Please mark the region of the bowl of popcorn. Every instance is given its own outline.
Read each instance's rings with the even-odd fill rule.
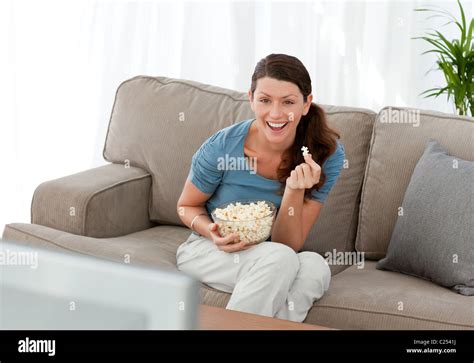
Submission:
[[[224,237],[233,233],[239,235],[240,240],[248,244],[255,244],[267,240],[271,233],[273,223],[276,216],[276,207],[272,202],[263,200],[238,200],[223,204],[215,208],[211,213],[212,220],[217,224],[220,235]]]

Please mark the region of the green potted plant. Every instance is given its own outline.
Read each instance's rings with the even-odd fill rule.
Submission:
[[[442,17],[450,20],[445,25],[454,23],[460,29],[460,39],[447,40],[443,34],[434,29],[428,29],[431,31],[424,36],[411,38],[414,39],[421,39],[429,43],[433,48],[421,54],[436,53],[438,56],[436,69],[441,70],[444,74],[446,82],[446,86],[429,89],[421,93],[425,98],[430,97],[437,97],[445,93],[449,102],[454,96],[454,104],[459,115],[469,115],[474,116],[474,46],[473,35],[474,19],[471,18],[468,27],[463,7],[460,0],[457,0],[461,15],[461,21],[459,21],[449,12],[441,8],[434,7],[418,8],[413,10],[418,11],[431,12],[435,14],[427,18]]]

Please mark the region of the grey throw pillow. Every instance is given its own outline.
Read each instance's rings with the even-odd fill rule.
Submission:
[[[376,269],[389,270],[424,278],[440,285],[451,288],[462,295],[474,295],[474,233],[473,229],[474,163],[451,156],[442,148],[436,140],[430,139],[424,152],[416,166],[405,194],[401,210],[392,234],[386,257],[377,263]]]

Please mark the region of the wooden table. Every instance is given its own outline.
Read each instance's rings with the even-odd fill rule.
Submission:
[[[199,325],[198,330],[332,330],[326,327],[296,322],[247,313],[211,306],[201,304],[199,307]]]

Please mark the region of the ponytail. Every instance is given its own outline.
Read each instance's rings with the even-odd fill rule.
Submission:
[[[278,169],[278,179],[281,184],[278,194],[283,195],[286,184],[286,180],[297,165],[305,162],[301,150],[302,146],[307,146],[309,151],[316,163],[322,167],[323,163],[334,153],[337,147],[337,141],[340,137],[339,133],[332,129],[328,126],[325,112],[320,106],[312,102],[307,114],[302,116],[297,127],[294,143],[283,153],[282,160]],[[322,169],[319,182],[311,188],[305,190],[305,198],[310,199],[312,190],[319,190],[324,184],[326,180],[326,175]]]

